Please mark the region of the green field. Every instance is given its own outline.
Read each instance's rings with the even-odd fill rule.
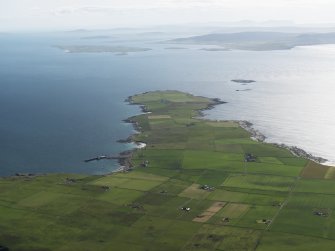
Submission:
[[[175,91],[157,91],[133,96],[130,102],[144,106],[148,113],[128,118],[141,129],[141,133],[132,136],[133,140],[147,143],[146,148],[136,150],[131,159],[132,167],[128,171],[99,176],[72,174],[56,174],[6,177],[0,178],[0,245],[15,251],[100,251],[138,250],[143,251],[206,250],[227,251],[254,250],[258,251],[309,250],[331,251],[335,249],[335,168],[326,167],[293,155],[287,150],[268,144],[256,142],[250,139],[250,134],[233,121],[210,121],[199,118],[200,111],[218,104],[218,101]],[[248,153],[256,157],[254,162],[245,162],[244,157]],[[190,208],[189,212],[181,208]],[[203,189],[206,184],[210,189]]]

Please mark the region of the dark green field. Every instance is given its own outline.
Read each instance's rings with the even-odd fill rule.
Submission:
[[[266,251],[297,250],[306,251],[310,250],[335,251],[335,173],[333,167],[324,167],[308,160],[293,156],[288,150],[250,140],[250,135],[235,122],[225,121],[216,122],[199,119],[199,111],[217,104],[217,101],[174,91],[156,92],[132,96],[131,101],[144,106],[150,112],[130,118],[142,132],[133,136],[133,140],[146,143],[147,147],[134,152],[131,160],[133,168],[126,172],[101,176],[54,174],[39,176],[6,177],[0,179],[0,244],[12,250],[31,251],[55,251],[142,250],[162,251],[185,250],[217,250],[226,251],[249,250]],[[257,158],[254,162],[245,162],[245,154],[251,154]],[[210,189],[201,189],[206,184]],[[181,208],[190,208],[189,212]]]

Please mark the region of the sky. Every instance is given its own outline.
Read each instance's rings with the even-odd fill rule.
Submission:
[[[215,24],[248,20],[259,22],[270,20],[285,20],[299,24],[322,23],[335,23],[335,0],[0,0],[0,31],[56,30],[105,28],[151,26],[164,25],[193,24]]]

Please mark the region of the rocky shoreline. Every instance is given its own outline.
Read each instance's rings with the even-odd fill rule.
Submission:
[[[113,172],[113,173],[118,172],[126,172],[132,169],[133,165],[131,161],[132,158],[134,153],[137,149],[145,147],[145,142],[138,142],[134,141],[134,135],[141,133],[141,128],[136,121],[135,121],[131,119],[133,117],[130,117],[122,121],[125,123],[133,124],[132,125],[134,129],[138,133],[134,133],[127,138],[125,139],[121,139],[116,142],[121,143],[130,143],[135,144],[140,147],[125,151],[119,154],[120,158],[118,160],[120,167]],[[203,113],[204,111],[213,109],[218,105],[228,103],[217,98],[212,98],[213,103],[208,105],[206,108],[199,110],[199,114],[201,118],[205,115]],[[132,97],[133,96],[129,96],[123,101],[129,104],[127,105],[135,105],[139,106],[142,113],[150,113],[146,106],[138,103],[133,102]],[[141,94],[145,94],[149,92],[143,92],[145,93],[141,93]]]
[[[324,164],[328,160],[321,157],[318,157],[311,154],[302,149],[295,146],[289,146],[284,144],[272,143],[272,145],[286,149],[296,156],[308,159],[313,161],[317,163]],[[132,161],[131,161],[134,153],[138,148],[133,149],[122,152],[119,154],[120,158],[118,160],[120,167],[113,172],[125,172],[131,170],[133,166]],[[233,121],[238,123],[243,129],[251,133],[251,138],[256,141],[261,142],[265,142],[266,136],[254,128],[252,123],[248,121]],[[141,133],[141,128],[136,121],[132,120],[130,117],[122,121],[132,124],[134,129],[134,130],[138,132],[131,135],[125,139],[121,139],[116,142],[121,143],[132,143],[138,145],[145,144],[145,142],[138,142],[134,141],[134,135]],[[207,111],[215,108],[215,106],[228,103],[217,98],[212,98],[213,103],[208,105],[206,108],[199,110],[199,117],[201,118],[205,117],[204,111]],[[148,113],[150,112],[147,107],[141,104],[133,102],[132,96],[127,97],[124,101],[130,105],[136,105],[140,107],[142,113]],[[145,94],[149,92],[145,92],[141,94]]]
[[[272,145],[289,150],[291,153],[298,157],[300,157],[308,159],[320,164],[325,164],[328,160],[324,158],[315,156],[296,146],[291,146],[284,144],[275,143],[271,143]],[[266,140],[266,136],[254,128],[252,123],[248,121],[237,121],[241,127],[251,133],[251,138],[256,141],[260,142],[264,142]]]
[[[199,112],[199,117],[201,118],[205,117],[205,116],[204,112],[207,111],[211,110],[215,108],[215,106],[228,103],[228,102],[220,100],[222,99],[217,98],[211,98],[213,99],[209,99],[213,101],[213,103],[208,105],[206,108],[198,110]]]
[[[137,122],[131,119],[133,117],[129,117],[129,118],[123,120],[124,123],[127,123],[132,124],[133,128],[137,132],[132,134],[125,139],[123,139],[117,140],[118,143],[129,144],[135,144],[140,147],[125,151],[122,152],[118,155],[122,156],[126,156],[126,157],[118,159],[118,164],[119,162],[120,167],[111,173],[122,172],[126,172],[131,170],[133,166],[132,161],[131,162],[133,155],[138,148],[143,148],[143,143],[145,146],[145,142],[138,142],[134,141],[134,135],[141,133],[141,128]],[[139,106],[143,114],[144,113],[148,113],[147,107],[141,104],[135,103],[132,100],[132,96],[130,96],[123,101],[129,104],[127,105],[135,105]]]
[[[251,138],[256,141],[260,142],[264,142],[266,140],[266,136],[261,133],[257,130],[253,128],[253,124],[251,122],[247,121],[236,121],[242,128],[251,133]]]

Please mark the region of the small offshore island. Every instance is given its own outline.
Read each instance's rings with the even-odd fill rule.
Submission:
[[[128,99],[131,104],[140,105],[145,113],[132,117],[126,120],[134,124],[139,133],[131,136],[132,141],[145,143],[147,147],[133,151],[126,166],[119,172],[100,176],[76,174],[22,175],[0,178],[0,245],[11,250],[34,251],[60,250],[150,250],[154,251],[193,250],[228,250],[287,251],[312,250],[333,251],[335,244],[335,192],[334,187],[335,167],[324,166],[307,159],[293,155],[288,149],[252,140],[251,134],[234,121],[212,121],[201,118],[202,111],[222,103],[219,99],[210,99],[176,91],[156,91],[133,96]]]

